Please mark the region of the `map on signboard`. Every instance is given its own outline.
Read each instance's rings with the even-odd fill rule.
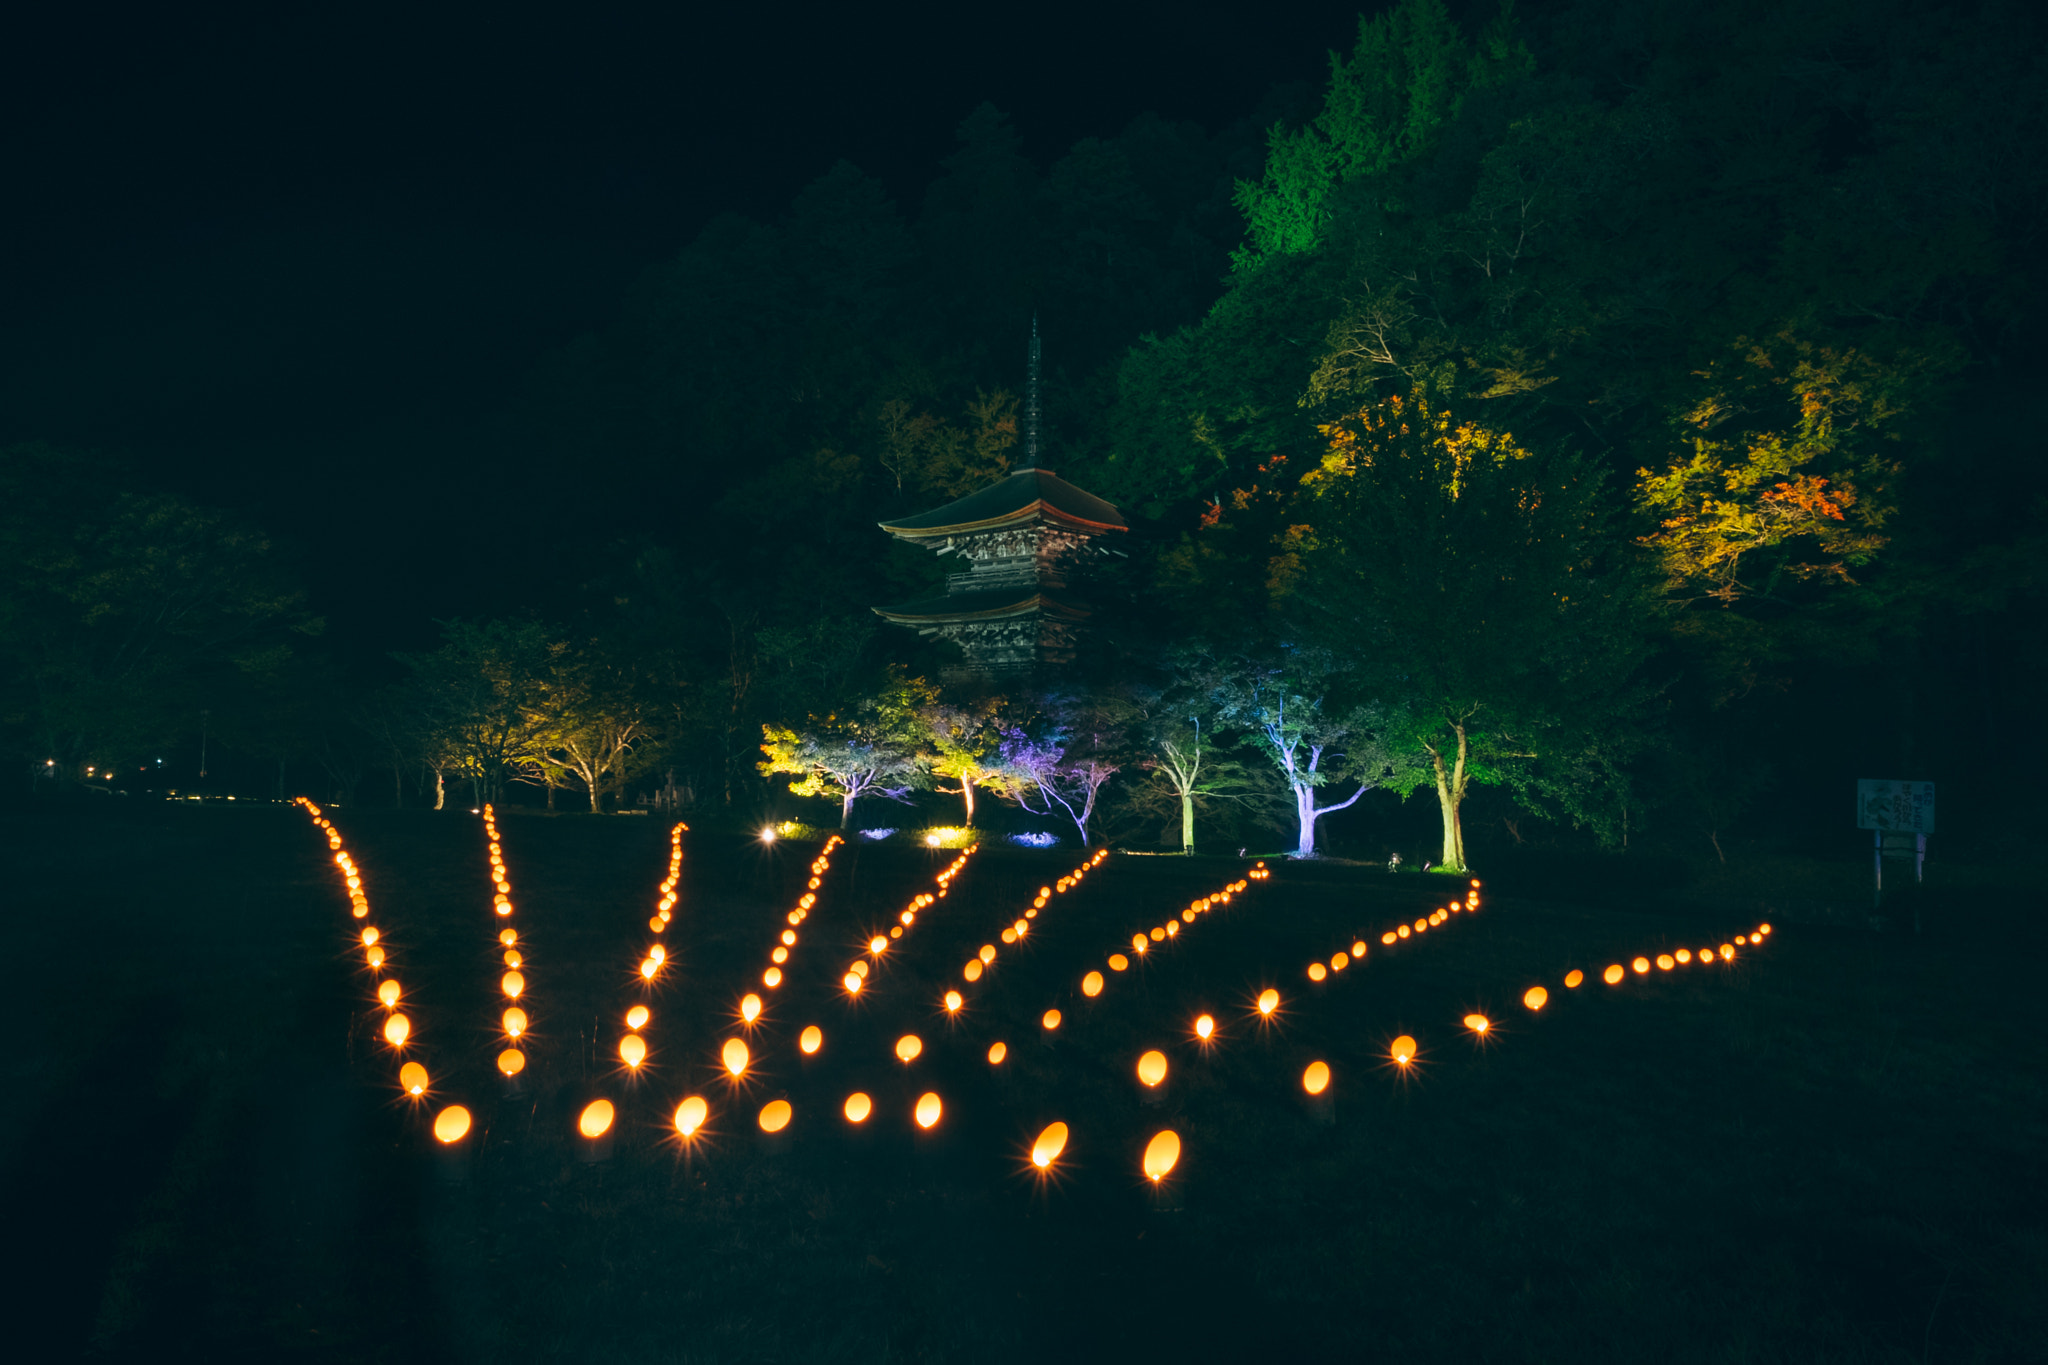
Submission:
[[[1935,830],[1935,783],[1871,779],[1859,779],[1857,786],[1857,828],[1862,829],[1930,834]]]

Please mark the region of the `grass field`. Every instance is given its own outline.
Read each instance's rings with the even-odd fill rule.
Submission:
[[[480,821],[465,813],[332,812],[366,883],[436,1093],[476,1112],[469,1180],[439,1181],[424,1108],[403,1099],[329,849],[299,810],[262,805],[20,817],[4,825],[12,1018],[4,1122],[11,1339],[47,1343],[13,1359],[830,1361],[1168,1359],[2037,1361],[2048,1357],[2041,981],[2048,954],[2039,892],[1979,887],[1939,905],[1922,937],[1788,923],[1734,965],[1599,985],[1606,962],[1729,938],[1754,922],[1615,896],[1529,900],[1489,883],[1483,908],[1388,950],[1378,934],[1451,898],[1455,880],[1289,862],[1085,1001],[1077,983],[1137,931],[1244,873],[1244,860],[1113,857],[1043,912],[949,1022],[938,1002],[967,959],[1079,857],[987,848],[887,956],[857,1002],[834,984],[847,963],[954,855],[888,846],[840,849],[754,1041],[757,1065],[740,1094],[720,1084],[716,1061],[818,847],[693,831],[642,1074],[621,1076],[614,1049],[669,841],[659,819],[504,818],[533,1024],[527,1093],[502,1098],[495,1073],[498,960]],[[1182,1133],[1181,1212],[1149,1209],[1138,1152],[1162,1125]],[[617,1153],[601,1165],[578,1161],[575,1112],[598,1093],[619,1104]],[[1074,1131],[1053,1180],[1034,1180],[1023,1152],[1055,1117]],[[713,1099],[710,1132],[685,1155],[668,1118],[685,1093]],[[1318,1057],[1333,1067],[1336,1125],[1315,1122],[1297,1078]],[[1131,1067],[1148,1046],[1173,1060],[1164,1103],[1144,1108]],[[786,1151],[768,1151],[752,1114],[776,1094],[796,1107]],[[1303,971],[1362,933],[1367,961],[1315,988]],[[911,1104],[927,1088],[947,1103],[935,1140],[912,1141]],[[865,1131],[849,1134],[838,1107],[857,1088],[878,1102]],[[1420,1042],[1418,1065],[1398,1075],[1385,1049],[1402,1032]],[[1036,1019],[1050,1005],[1067,1014],[1056,1048],[1041,1045]],[[1188,1034],[1203,1009],[1224,1025],[1206,1054]],[[1476,1009],[1501,1021],[1482,1046],[1459,1022]],[[908,1029],[927,1046],[907,1070],[889,1048]],[[1249,1004],[1269,984],[1286,1002],[1265,1026]],[[806,1063],[794,1038],[814,1022],[827,1044]],[[1517,1002],[1537,982],[1552,992],[1540,1016]],[[1000,1074],[983,1057],[997,1037],[1012,1049]]]

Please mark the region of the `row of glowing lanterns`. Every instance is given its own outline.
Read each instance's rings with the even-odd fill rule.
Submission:
[[[1393,946],[1412,936],[1417,937],[1448,922],[1453,915],[1468,911],[1476,912],[1480,905],[1480,882],[1474,879],[1463,902],[1453,901],[1410,923],[1403,923],[1381,935],[1380,940],[1383,946]],[[1321,960],[1312,961],[1305,971],[1311,981],[1319,983],[1365,960],[1369,946],[1362,937],[1353,941],[1348,951],[1340,949],[1325,962]]]
[[[1178,1132],[1165,1128],[1150,1138],[1140,1162],[1142,1171],[1155,1184],[1165,1179],[1178,1164],[1182,1145]],[[1071,1138],[1070,1126],[1062,1120],[1047,1125],[1032,1143],[1029,1162],[1040,1171],[1049,1171],[1064,1152]],[[686,1144],[699,1136],[711,1115],[711,1105],[701,1096],[692,1095],[680,1102],[671,1121],[677,1134]],[[616,1108],[608,1099],[592,1100],[578,1115],[578,1133],[593,1141],[607,1136],[616,1121]],[[794,1107],[785,1099],[772,1099],[760,1107],[755,1122],[762,1132],[773,1136],[787,1130],[794,1118]],[[919,1131],[936,1129],[944,1113],[943,1099],[935,1092],[926,1092],[915,1101],[910,1114]],[[866,1123],[875,1112],[875,1101],[865,1091],[850,1094],[841,1107],[847,1123],[858,1126]]]
[[[499,1072],[509,1078],[522,1074],[527,1060],[517,1045],[527,1028],[527,1016],[517,1003],[525,991],[524,960],[517,930],[507,923],[498,933],[505,969],[499,985],[508,1005],[501,1016],[501,1022],[512,1045],[501,1051],[497,1061]],[[511,886],[493,806],[487,802],[482,808],[492,880],[494,885],[493,908],[499,918],[509,918],[515,909],[510,898]]]
[[[379,977],[375,997],[387,1013],[382,1030],[386,1042],[396,1050],[404,1049],[411,1035],[411,1020],[397,1008],[403,991],[398,979],[381,975],[388,956],[381,931],[374,924],[364,924],[358,935],[371,974]],[[360,872],[346,851],[339,832],[316,803],[302,796],[293,802],[301,806],[324,835],[338,868],[343,873],[354,919],[367,920],[371,910]],[[473,1122],[469,1111],[461,1105],[449,1105],[436,1116],[433,1130],[437,1139],[448,1145],[459,1141],[468,1133]],[[431,1083],[426,1066],[415,1059],[402,1063],[399,1073],[400,1088],[411,1097],[423,1098]]]
[[[650,931],[659,936],[671,922],[677,901],[683,857],[682,836],[689,826],[679,821],[671,830],[669,860],[664,878],[658,885],[654,913],[647,922]],[[619,1055],[629,1068],[637,1069],[649,1053],[643,1033],[652,1013],[645,1004],[634,1004],[625,1014],[627,1033],[620,1039]],[[651,982],[666,962],[666,949],[657,941],[639,963],[638,974],[643,981]],[[500,1058],[501,1071],[508,1059],[516,1054],[508,1053]],[[510,1077],[523,1065],[523,1057],[513,1071],[504,1072]],[[523,1014],[518,1022],[523,1029],[525,1021]],[[512,1021],[507,1019],[507,1029],[510,1034]]]
[[[1162,943],[1177,936],[1183,925],[1191,925],[1202,915],[1231,901],[1233,895],[1247,891],[1250,880],[1266,880],[1270,875],[1262,860],[1242,879],[1227,884],[1219,891],[1194,900],[1174,918],[1131,937],[1131,952],[1142,958],[1155,943]],[[1091,970],[1082,977],[1081,990],[1085,997],[1096,998],[1105,990],[1106,979],[1100,971]],[[1107,963],[1112,972],[1120,973],[1129,970],[1132,961],[1119,951],[1108,956]],[[1046,1030],[1057,1029],[1060,1019],[1059,1010],[1049,1010],[1041,1021]]]
[[[805,892],[799,897],[795,906],[785,917],[788,927],[779,936],[779,942],[771,951],[771,965],[763,972],[763,985],[770,990],[780,987],[784,979],[783,967],[798,939],[796,928],[802,924],[815,904],[822,880],[830,865],[830,856],[845,840],[835,833],[824,844],[819,854],[810,865]]]
[[[1078,887],[1088,873],[1109,856],[1107,849],[1102,849],[1050,886],[1042,886],[1023,916],[1004,928],[998,936],[1004,945],[1011,946],[1021,942],[1030,932],[1030,922],[1049,906],[1054,896],[1065,893]],[[970,984],[979,981],[987,967],[991,966],[999,954],[995,944],[984,944],[963,967],[963,978]],[[957,1005],[950,1003],[957,998],[957,992],[947,992],[948,1011],[958,1009]]]
[[[935,876],[938,889],[935,893],[921,892],[914,896],[899,915],[899,922],[890,928],[886,936],[878,934],[870,938],[867,946],[869,956],[878,959],[916,923],[918,913],[949,895],[951,881],[961,873],[979,846],[974,844],[965,850]],[[852,961],[840,981],[850,996],[858,996],[866,986],[871,966],[865,957]],[[957,1000],[957,993],[949,993],[949,998]],[[958,1009],[957,1003],[950,1008]]]

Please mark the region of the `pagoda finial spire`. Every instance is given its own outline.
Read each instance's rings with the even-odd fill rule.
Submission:
[[[1028,357],[1027,388],[1025,404],[1025,468],[1039,468],[1041,451],[1040,436],[1041,419],[1040,374],[1041,354],[1037,317],[1034,311]]]

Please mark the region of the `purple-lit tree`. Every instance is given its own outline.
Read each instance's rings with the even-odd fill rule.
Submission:
[[[1103,692],[1049,694],[1039,699],[1040,719],[1036,732],[1021,726],[1007,730],[997,752],[1013,798],[1030,813],[1050,816],[1056,809],[1075,824],[1084,847],[1091,842],[1090,826],[1102,788],[1126,765],[1125,744],[1137,708],[1119,693]]]

